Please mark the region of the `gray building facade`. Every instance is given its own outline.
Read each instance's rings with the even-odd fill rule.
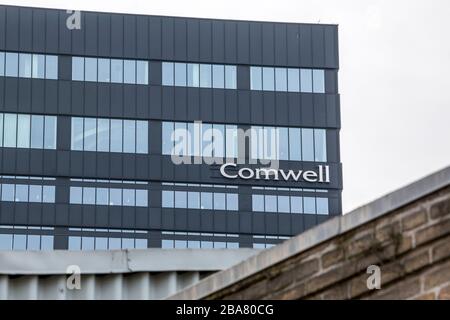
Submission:
[[[75,250],[145,248],[266,248],[341,213],[342,169],[339,150],[340,110],[337,76],[339,67],[337,25],[234,21],[89,12],[80,12],[79,30],[76,25],[78,16],[63,10],[0,6],[0,250],[33,250],[66,249]],[[192,159],[227,158],[226,163],[234,159],[267,158],[279,160],[280,170],[304,173],[301,179],[255,179],[250,170],[260,168],[259,164],[228,166],[227,175],[232,176],[242,167],[246,176],[228,177],[221,172],[222,164],[175,164],[172,158],[174,142],[170,133],[183,128],[188,132],[201,131],[200,151],[186,142],[181,153]],[[273,132],[277,138],[277,154],[267,157],[263,154],[270,144],[266,141],[239,146],[234,135],[238,129]],[[327,175],[326,181],[316,180],[314,172]],[[213,151],[204,147],[210,141]]]

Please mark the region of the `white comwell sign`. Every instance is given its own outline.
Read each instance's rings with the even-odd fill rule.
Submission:
[[[313,183],[330,183],[330,170],[328,165],[319,165],[317,171],[311,170],[288,170],[268,168],[260,168],[254,169],[245,167],[238,170],[237,172],[232,173],[228,170],[232,168],[237,168],[237,164],[233,163],[225,163],[220,168],[220,172],[223,177],[230,179],[236,179],[238,178],[246,180],[254,179],[257,180],[278,180],[282,179],[286,181],[292,180],[295,181],[303,181]]]

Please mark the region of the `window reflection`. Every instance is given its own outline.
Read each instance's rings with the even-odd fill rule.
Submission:
[[[148,122],[144,121],[94,118],[83,118],[73,117],[71,124],[71,150],[84,151],[93,151],[131,153],[145,154],[148,153]]]
[[[95,187],[84,187],[70,186],[70,203],[73,204],[98,205],[120,206],[143,207],[148,207],[148,190],[139,189],[117,188]]]
[[[56,117],[52,116],[29,115],[23,114],[18,115],[6,113],[7,114],[0,113],[0,147],[19,148],[50,149],[56,149],[56,144],[57,124]]]
[[[162,62],[162,85],[167,86],[179,86],[226,89],[237,89],[237,77],[236,66],[231,65],[209,64],[181,63],[179,62]]]
[[[250,66],[250,89],[253,90],[276,91],[285,92],[320,93],[325,93],[325,74],[324,70],[316,69],[281,68],[280,68]]]
[[[138,60],[109,59],[105,58],[77,57],[72,57],[72,80],[77,81],[84,81],[112,83],[139,84],[148,84],[148,61]],[[50,73],[54,74],[54,70],[50,69]]]

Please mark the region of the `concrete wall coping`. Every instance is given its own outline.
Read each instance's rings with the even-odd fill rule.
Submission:
[[[15,275],[49,275],[66,274],[67,266],[74,265],[79,266],[82,274],[107,274],[118,273],[151,272],[194,271],[215,271],[225,269],[246,259],[260,251],[255,249],[145,249],[141,250],[79,251],[56,250],[52,251],[0,251],[0,274]]]
[[[230,268],[212,275],[193,285],[167,298],[185,300],[200,299],[220,290],[278,263],[307,250],[325,241],[356,228],[404,206],[409,204],[416,200],[450,185],[450,166],[384,196],[370,203],[356,209],[342,216],[331,219],[269,250],[265,250]]]

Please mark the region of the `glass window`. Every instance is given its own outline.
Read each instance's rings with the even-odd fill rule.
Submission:
[[[84,81],[84,58],[80,57],[72,57],[72,80],[79,81]]]
[[[187,85],[190,87],[199,87],[199,77],[200,73],[199,68],[199,64],[187,64]]]
[[[27,250],[31,250],[36,251],[40,250],[40,236],[38,235],[28,235],[27,238]]]
[[[0,234],[0,250],[12,250],[12,244],[13,236],[8,234]]]
[[[214,65],[212,66],[213,76],[213,88],[222,88],[222,90],[225,86],[225,69],[223,65]]]
[[[189,240],[188,243],[188,248],[197,249],[201,248],[200,247],[200,241],[195,241]]]
[[[123,189],[123,205],[126,206],[135,206],[135,190],[131,189]]]
[[[265,244],[261,243],[253,243],[253,248],[256,249],[265,249]]]
[[[53,241],[54,243],[54,237],[52,236],[41,236],[41,250],[45,250],[45,251],[49,250],[53,250],[54,248]]]
[[[6,55],[5,75],[8,76],[13,77],[17,77],[18,75],[18,55],[17,53],[13,53],[7,52]]]
[[[278,148],[279,160],[289,160],[289,145],[288,132],[288,128],[278,128],[278,137],[277,142]]]
[[[274,83],[275,79],[274,74],[274,68],[268,67],[263,67],[263,90],[268,91],[274,91]]]
[[[251,86],[251,90],[262,90],[262,68],[260,67],[250,67],[250,76]]]
[[[237,158],[238,156],[238,135],[237,126],[233,125],[227,125],[226,128],[226,132],[225,136],[226,140],[226,157],[229,158]]]
[[[223,193],[214,193],[214,209],[217,210],[224,210],[226,209],[225,200],[225,194]]]
[[[213,208],[212,201],[213,203],[212,197],[213,199],[213,194],[210,192],[201,192],[201,209],[211,209]]]
[[[141,154],[147,154],[148,152],[148,122],[144,121],[137,121],[136,124],[136,153]]]
[[[97,122],[97,151],[106,152],[110,151],[109,150],[109,144],[110,132],[109,127],[110,121],[107,119],[98,119]]]
[[[175,208],[187,208],[187,192],[183,191],[175,191]]]
[[[213,139],[213,135],[212,124],[207,124],[203,123],[201,127],[202,131],[202,133],[203,143],[201,148],[202,156],[207,157],[212,157],[213,145],[212,141]]]
[[[314,143],[315,157],[315,161],[320,162],[325,162],[327,161],[326,140],[326,130],[322,129],[315,129],[314,132]]]
[[[123,83],[123,60],[117,59],[111,59],[111,82],[114,83]]]
[[[46,55],[46,59],[45,66],[46,69],[45,74],[46,79],[58,79],[58,57],[54,55]]]
[[[3,147],[3,115],[4,114],[0,113],[0,147]]]
[[[329,211],[328,204],[328,199],[326,198],[316,198],[317,210],[317,214],[322,215],[328,215]]]
[[[137,61],[136,64],[137,64],[136,69],[137,69],[136,76],[136,83],[139,84],[143,84],[147,85],[148,83],[148,69],[149,71],[148,65],[148,61]]]
[[[162,84],[168,86],[173,86],[174,84],[174,64],[169,62],[163,62],[162,65]]]
[[[82,250],[95,250],[95,238],[93,237],[82,237],[82,247],[81,245]]]
[[[312,70],[308,69],[301,69],[300,73],[301,85],[301,92],[307,93],[311,93],[312,91]]]
[[[313,133],[313,129],[302,129],[302,157],[303,161],[314,161],[314,152]]]
[[[163,190],[162,193],[162,207],[169,208],[173,208],[174,206],[174,193],[173,191],[169,191]]]
[[[29,201],[32,202],[38,203],[42,203],[42,186],[34,185],[30,185],[29,188]]]
[[[162,249],[170,249],[174,248],[174,241],[172,240],[162,240]]]
[[[316,207],[315,198],[313,197],[304,197],[304,213],[307,214],[315,214],[316,212]]]
[[[225,66],[225,88],[228,89],[236,89],[237,87],[237,75],[236,66]]]
[[[135,139],[136,129],[135,125],[135,121],[131,120],[124,120],[124,134],[123,151],[127,153],[135,153],[135,145],[136,147]]]
[[[56,149],[56,142],[57,136],[56,138],[57,132],[57,118],[53,116],[45,116],[44,139],[44,148],[47,149]]]
[[[122,241],[122,249],[133,249],[134,247],[134,239],[130,238],[123,238]]]
[[[290,68],[287,70],[288,78],[288,91],[291,92],[300,92],[300,80],[299,69],[296,69]]]
[[[19,56],[19,77],[27,78],[31,78],[32,64],[32,55],[30,54],[20,53]]]
[[[239,207],[238,202],[238,195],[236,194],[228,194],[226,195],[227,199],[227,210],[234,211],[238,211]]]
[[[147,207],[148,205],[148,191],[146,190],[136,190],[136,206],[141,207]]]
[[[44,137],[44,116],[40,116],[34,115],[31,118],[31,148],[43,149]]]
[[[97,122],[95,118],[84,118],[84,151],[96,151],[97,134],[96,133],[97,126]]]
[[[201,137],[199,133],[196,137],[196,132],[200,133],[200,129],[201,125],[198,123],[188,123],[189,145],[190,143],[189,150],[189,155],[200,156]]]
[[[316,93],[324,93],[325,91],[325,87],[324,70],[313,70],[313,91]]]
[[[251,136],[251,155],[253,159],[260,159],[264,158],[264,131],[263,127],[253,126],[252,125]]]
[[[122,136],[123,132],[122,127],[122,120],[111,120],[111,142],[110,151],[113,152],[122,152]]]
[[[16,185],[15,188],[15,201],[18,202],[28,202],[28,185]]]
[[[291,213],[303,213],[303,210],[302,197],[295,196],[291,196],[290,198],[291,202]]]
[[[220,125],[214,124],[213,127],[213,135],[212,139],[213,143],[213,156],[216,157],[224,157],[225,155],[224,149],[225,147],[224,138],[225,140],[225,127],[224,125]]]
[[[173,147],[172,134],[174,130],[174,123],[170,122],[163,122],[162,125],[162,154],[165,155],[171,155],[173,150]]]
[[[200,64],[200,87],[205,88],[210,88],[211,86],[211,65],[207,64]]]
[[[239,243],[237,242],[228,242],[227,244],[227,248],[230,249],[238,249],[239,247]]]
[[[279,155],[279,147],[280,147],[277,140],[278,128],[272,127],[264,127],[264,159],[278,159]]]
[[[108,238],[102,237],[96,237],[95,240],[95,249],[98,250],[107,250],[108,246]]]
[[[14,234],[13,237],[13,250],[26,250],[26,235],[22,235]]]
[[[17,115],[13,114],[4,114],[4,144],[3,142],[4,147],[11,147],[15,148],[16,146],[16,141],[17,119]]]
[[[175,86],[186,86],[186,64],[184,63],[176,63],[174,64],[175,70]]]
[[[136,61],[132,60],[124,60],[124,83],[129,84],[135,84],[136,82]]]
[[[20,148],[29,148],[30,146],[30,131],[31,127],[30,120],[30,116],[28,115],[18,115],[18,119],[17,140],[17,147]]]
[[[43,203],[55,203],[55,186],[43,186]]]
[[[200,207],[200,193],[198,192],[188,192],[188,208],[195,209],[199,209]]]
[[[100,58],[99,60],[98,58],[98,81],[101,82],[109,82],[111,81],[110,74],[110,59],[104,59]]]
[[[109,191],[109,202],[111,206],[121,206],[122,204],[122,190],[120,189],[111,188]]]
[[[109,250],[117,250],[121,249],[121,239],[119,238],[109,238],[108,241],[108,246]]]
[[[213,249],[213,242],[211,241],[201,241],[201,248],[206,249]]]
[[[219,241],[215,241],[214,244],[214,248],[217,249],[225,249],[226,247],[226,242]]]
[[[287,69],[283,68],[276,68],[275,71],[275,79],[276,91],[287,91]]]
[[[91,81],[96,82],[97,80],[97,59],[95,58],[85,58],[85,81]]]
[[[70,203],[73,204],[82,204],[82,188],[80,187],[70,187]]]
[[[83,204],[94,205],[96,200],[96,188],[90,187],[83,187]]]
[[[253,211],[260,212],[264,212],[264,196],[262,195],[252,195],[252,207]]]
[[[138,249],[146,249],[148,246],[147,240],[145,239],[135,239],[135,244],[136,242],[135,248]]]
[[[4,70],[5,64],[5,54],[4,52],[0,52],[0,76],[4,76],[5,74],[5,68]]]
[[[43,79],[45,76],[45,56],[43,55],[33,54],[32,59],[33,59],[32,66],[32,74],[33,78],[38,78]]]
[[[300,161],[301,159],[301,129],[297,128],[289,128],[289,159],[295,161]]]
[[[291,212],[290,211],[290,197],[288,196],[278,196],[278,212],[287,213]]]
[[[268,212],[277,212],[277,196],[271,195],[265,195],[265,211]]]
[[[183,249],[187,248],[187,241],[185,240],[177,240],[173,241],[175,242],[175,248],[178,249]]]
[[[71,250],[80,250],[81,248],[81,237],[78,237],[70,236],[69,239],[68,249]]]
[[[79,150],[79,151],[83,150],[83,118],[79,118],[73,117],[71,123],[71,150]]]
[[[109,203],[109,189],[107,188],[97,188],[96,191],[96,204],[99,205],[108,205]]]

